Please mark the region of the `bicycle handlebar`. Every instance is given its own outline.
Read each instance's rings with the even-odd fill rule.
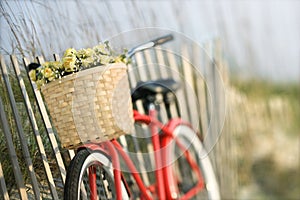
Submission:
[[[154,46],[163,44],[174,39],[173,35],[172,34],[168,34],[168,35],[163,36],[155,39],[151,41],[154,43]]]
[[[145,50],[149,48],[155,47],[155,46],[163,44],[174,39],[173,35],[171,34],[170,34],[160,37],[157,38],[149,41],[140,45],[137,46],[128,51],[127,57],[129,57],[129,58],[133,56],[136,52]]]

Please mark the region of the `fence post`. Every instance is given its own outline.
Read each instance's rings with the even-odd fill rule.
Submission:
[[[15,55],[11,55],[11,59],[16,76],[18,80],[19,86],[21,90],[26,108],[28,114],[32,129],[35,135],[35,139],[39,150],[44,167],[44,171],[45,171],[48,183],[50,187],[51,193],[53,199],[58,199],[58,197],[55,186],[50,167],[47,158],[44,147],[43,142],[38,129],[37,123],[35,119],[33,111],[28,94],[26,90],[25,84],[23,79],[21,76],[21,74],[19,66],[17,59]]]
[[[8,125],[9,124],[4,110],[4,106],[3,105],[1,95],[0,98],[0,113],[1,121],[5,136],[10,158],[13,166],[13,170],[20,197],[23,200],[28,200],[27,195],[25,187],[24,182],[19,164],[16,153],[13,143],[11,132]]]
[[[47,113],[45,105],[44,105],[42,97],[40,92],[37,88],[35,84],[31,82],[32,89],[34,90],[35,97],[38,104],[39,109],[43,119],[44,124],[46,128],[54,154],[57,162],[58,168],[59,166],[60,173],[63,183],[65,183],[66,173],[65,167],[63,162],[62,157],[60,152],[59,147],[56,140],[49,117]],[[25,66],[29,66],[27,65],[30,63],[28,59],[27,58],[23,58]]]
[[[5,200],[9,200],[9,198],[6,185],[3,172],[1,162],[0,163],[0,191],[2,192],[4,199]]]
[[[38,183],[35,172],[33,166],[28,147],[22,125],[19,113],[16,106],[16,102],[14,96],[9,79],[6,65],[5,64],[3,57],[1,55],[1,64],[2,74],[4,81],[9,97],[10,102],[12,109],[14,118],[16,123],[17,131],[18,132],[23,154],[30,176],[36,200],[37,199],[41,199],[40,190],[38,184]]]

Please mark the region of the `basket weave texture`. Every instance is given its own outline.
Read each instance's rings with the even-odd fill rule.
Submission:
[[[133,129],[133,113],[129,85],[127,75],[127,68],[125,64],[120,63],[116,63],[106,66],[100,66],[89,69],[64,77],[61,79],[47,84],[41,88],[44,99],[48,108],[54,125],[57,131],[62,147],[72,149],[84,143],[106,141],[120,136],[126,133],[130,133]]]

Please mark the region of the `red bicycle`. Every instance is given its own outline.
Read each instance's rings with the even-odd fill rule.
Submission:
[[[154,174],[154,184],[147,185],[142,179],[133,157],[116,139],[106,142],[85,144],[77,149],[77,154],[72,160],[68,169],[64,194],[64,198],[72,200],[77,199],[154,199],[220,199],[219,187],[209,158],[200,139],[189,123],[179,118],[171,119],[165,124],[161,123],[158,118],[159,108],[161,104],[169,105],[177,100],[174,93],[181,85],[172,79],[161,79],[161,80],[142,82],[138,83],[132,94],[132,101],[141,100],[145,109],[147,114],[142,114],[134,109],[134,117],[136,129],[141,128],[148,129],[150,136],[150,140],[154,150],[150,153],[154,159],[154,168],[148,169],[149,173]],[[128,52],[129,58],[138,51],[146,49],[173,39],[172,35],[167,35],[139,46]],[[127,167],[124,173],[124,169],[121,165]]]

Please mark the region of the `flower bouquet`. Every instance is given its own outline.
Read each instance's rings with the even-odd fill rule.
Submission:
[[[110,48],[108,43],[106,42],[91,48],[76,50],[72,48],[66,50],[61,61],[51,61],[43,63],[38,67],[29,71],[29,75],[31,79],[41,91],[51,116],[54,125],[57,131],[62,147],[70,149],[75,148],[82,143],[93,142],[99,142],[116,138],[126,133],[130,133],[133,129],[133,116],[129,85],[128,81],[126,64],[129,62],[126,57],[126,51],[121,54],[117,54]]]
[[[111,64],[114,63],[124,63],[128,65],[129,61],[126,57],[127,50],[120,54],[116,54],[110,47],[108,42],[104,42],[92,48],[83,49],[77,50],[73,48],[70,48],[66,50],[61,61],[51,61],[42,63],[40,67],[29,71],[30,79],[35,82],[39,89],[44,85],[57,79],[60,79],[65,76],[90,68],[98,66]]]

